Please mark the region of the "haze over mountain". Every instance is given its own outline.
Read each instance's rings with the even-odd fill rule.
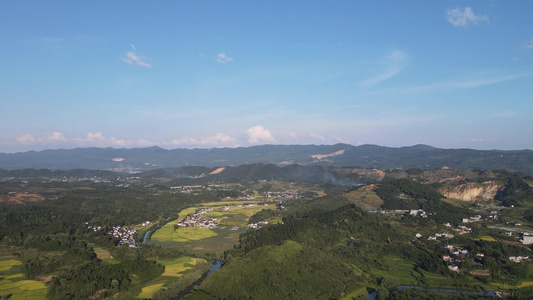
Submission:
[[[0,168],[7,169],[41,168],[56,169],[94,169],[124,171],[141,171],[164,168],[187,166],[202,166],[206,167],[235,166],[258,163],[268,163],[284,166],[294,164],[332,166],[359,166],[367,168],[392,169],[406,169],[411,168],[428,169],[448,167],[455,169],[503,169],[533,174],[533,150],[519,150],[509,151],[497,150],[443,149],[424,145],[396,148],[372,145],[355,146],[346,144],[336,144],[334,145],[268,145],[233,148],[187,149],[176,149],[168,150],[157,147],[126,149],[104,148],[85,148],[37,151],[9,154],[0,154]]]

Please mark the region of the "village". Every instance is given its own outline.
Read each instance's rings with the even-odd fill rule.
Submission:
[[[108,231],[104,233],[106,234],[120,239],[119,246],[126,245],[131,248],[138,248],[138,245],[134,238],[134,235],[139,232],[136,229],[124,227],[118,225],[113,227]],[[95,226],[89,225],[86,221],[87,229],[95,231],[101,231],[105,229],[100,226]],[[150,220],[143,223],[143,227],[150,225]]]
[[[207,218],[202,216],[213,211],[213,208],[204,208],[193,214],[187,215],[185,219],[178,221],[177,226],[182,227],[193,227],[198,226],[202,228],[207,228],[211,229],[215,228],[219,226],[219,222],[217,222],[217,218]]]

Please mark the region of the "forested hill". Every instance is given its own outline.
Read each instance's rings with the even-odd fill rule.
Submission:
[[[8,154],[0,152],[0,168],[7,169],[40,168],[55,169],[94,169],[128,171],[140,171],[171,167],[194,166],[216,167],[221,166],[237,166],[245,164],[266,163],[281,165],[298,164],[302,165],[343,166],[359,166],[367,168],[392,169],[407,169],[411,168],[428,169],[447,167],[455,169],[503,169],[522,172],[533,175],[533,151],[529,150],[504,151],[498,150],[442,149],[424,145],[396,148],[368,145],[355,146],[346,144],[334,145],[267,145],[248,147],[200,149],[176,149],[168,150],[157,147],[126,149],[102,148],[85,148],[36,151]]]

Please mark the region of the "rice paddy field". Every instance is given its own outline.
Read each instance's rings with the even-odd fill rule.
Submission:
[[[22,262],[13,258],[4,258],[0,260],[0,295],[5,296],[10,296],[9,299],[46,299],[47,292],[47,288],[44,283],[33,280],[27,280],[22,273],[21,268]]]
[[[157,261],[165,266],[165,272],[161,275],[164,276],[175,277],[179,277],[183,275],[187,271],[195,267],[197,263],[207,263],[207,261],[203,259],[195,258],[185,256],[174,260],[168,260],[170,261],[163,260]]]
[[[163,264],[165,267],[165,272],[160,276],[152,280],[143,288],[139,295],[136,296],[136,298],[146,299],[150,299],[156,291],[167,288],[169,284],[174,282],[178,278],[190,272],[194,271],[198,264],[202,264],[206,265],[208,263],[206,260],[187,256],[184,256],[179,258],[171,260],[157,260],[157,262]]]
[[[188,208],[180,212],[177,219],[168,223],[164,226],[156,231],[152,236],[150,242],[159,245],[167,247],[173,247],[183,250],[200,253],[215,253],[221,256],[225,250],[232,249],[234,244],[238,241],[239,234],[246,231],[249,218],[256,213],[264,209],[275,209],[275,203],[264,205],[254,205],[260,202],[256,201],[226,201],[205,203],[198,206]],[[211,229],[196,227],[183,227],[175,228],[179,221],[185,219],[186,216],[204,208],[213,208],[212,211],[204,215],[207,218],[217,218],[217,222],[220,222],[219,227]]]
[[[152,297],[153,293],[161,289],[162,287],[165,283],[161,283],[157,284],[153,284],[142,288],[142,292],[135,298],[147,299],[149,299]]]

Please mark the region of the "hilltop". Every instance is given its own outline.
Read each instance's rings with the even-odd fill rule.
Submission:
[[[407,169],[414,168],[423,169],[450,168],[459,170],[474,169],[501,169],[533,175],[533,150],[508,150],[444,149],[423,145],[396,148],[372,145],[355,146],[346,144],[337,144],[333,145],[268,145],[233,148],[189,149],[173,149],[169,150],[157,147],[126,149],[104,148],[84,148],[36,151],[8,154],[0,153],[0,168],[7,169],[41,168],[69,170],[74,169],[93,169],[133,172],[175,167],[190,166],[218,167],[223,166],[239,166],[244,164],[267,163],[283,166],[295,164],[310,166],[314,165],[342,167],[346,166],[383,169]]]

